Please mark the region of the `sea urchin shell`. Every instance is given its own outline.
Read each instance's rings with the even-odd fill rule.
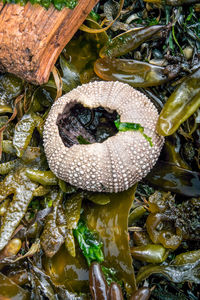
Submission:
[[[156,131],[156,124],[158,117],[158,113],[155,107],[147,97],[138,91],[126,84],[118,82],[107,82],[102,81],[85,84],[80,86],[58,99],[53,105],[50,111],[44,127],[44,147],[50,168],[57,177],[77,187],[91,191],[106,192],[117,192],[125,190],[146,176],[155,163],[160,153],[164,141],[163,137],[159,136]],[[64,145],[59,133],[58,127],[56,123],[59,114],[62,114],[67,105],[75,101],[90,109],[98,107],[102,107],[107,110],[115,111],[119,114],[121,122],[139,123],[144,129],[144,133],[152,139],[153,147],[139,131],[132,131],[120,132],[101,143],[96,143],[84,145],[74,145],[69,148]]]

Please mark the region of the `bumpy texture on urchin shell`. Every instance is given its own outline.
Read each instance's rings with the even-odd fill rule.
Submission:
[[[126,84],[118,82],[101,82],[88,83],[78,87],[60,98],[54,103],[50,111],[44,127],[44,147],[50,169],[59,178],[73,185],[86,190],[102,192],[117,192],[125,190],[146,176],[157,160],[159,155],[164,141],[163,137],[159,136],[156,131],[156,125],[158,117],[158,113],[155,107],[146,96]],[[120,122],[127,122],[138,123],[144,127],[144,133],[152,138],[153,148],[140,132],[134,131],[119,132],[114,136],[110,137],[102,143],[96,143],[85,145],[74,145],[69,148],[64,145],[60,136],[56,123],[58,115],[62,113],[67,104],[76,100],[85,107],[94,108],[100,106],[110,110],[116,110],[120,117]]]

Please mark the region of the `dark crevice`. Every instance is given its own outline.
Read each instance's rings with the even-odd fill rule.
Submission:
[[[7,4],[3,4],[3,5],[0,10],[0,15],[4,9],[6,5]]]
[[[109,112],[105,109],[101,107],[90,109],[84,106],[76,101],[75,101],[65,106],[63,113],[58,115],[57,120],[57,125],[59,129],[59,133],[65,146],[70,147],[76,144],[82,144],[101,143],[111,136],[115,135],[118,131],[114,123],[114,121],[119,117],[116,111]]]

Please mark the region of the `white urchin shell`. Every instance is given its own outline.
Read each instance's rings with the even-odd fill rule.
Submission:
[[[44,147],[50,169],[59,178],[73,185],[86,190],[102,192],[117,192],[125,190],[146,176],[157,160],[164,142],[164,138],[158,135],[156,131],[156,125],[158,117],[158,113],[155,107],[147,97],[143,94],[126,84],[118,82],[108,82],[100,81],[86,84],[80,86],[58,99],[53,105],[50,111],[44,127]],[[96,143],[85,145],[74,145],[69,148],[65,146],[59,134],[58,126],[56,124],[58,114],[62,114],[65,106],[74,100],[89,108],[95,108],[100,106],[106,109],[112,110],[116,110],[120,117],[121,122],[139,123],[144,129],[144,133],[152,138],[153,147],[149,143],[139,131],[132,131],[120,132],[101,143]]]

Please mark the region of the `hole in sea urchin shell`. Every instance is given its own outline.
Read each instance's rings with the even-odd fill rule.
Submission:
[[[76,144],[83,144],[100,143],[104,141],[109,137],[115,135],[118,131],[114,123],[114,122],[118,117],[117,111],[109,112],[102,107],[99,107],[91,109],[84,106],[76,101],[75,101],[65,106],[63,113],[58,115],[56,123],[58,127],[60,136],[63,142],[66,147],[70,147]]]

